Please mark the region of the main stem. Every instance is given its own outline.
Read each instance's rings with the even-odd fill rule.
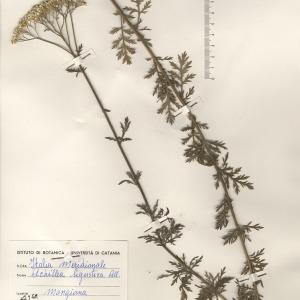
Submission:
[[[88,84],[98,103],[103,114],[111,130],[120,151],[128,167],[130,172],[134,177],[136,185],[140,193],[149,212],[152,223],[155,219],[155,218],[148,199],[144,190],[138,178],[137,178],[135,170],[130,160],[125,151],[119,138],[116,130],[101,99],[98,94],[89,77],[84,67],[80,66],[80,70]],[[182,264],[188,271],[202,282],[208,284],[209,284],[202,275],[195,271],[191,268],[176,254],[166,245],[162,243],[162,240],[158,232],[155,233],[161,242],[162,248],[168,253],[176,260]],[[74,52],[79,53],[79,51],[76,39],[76,34],[73,19],[72,19],[72,29],[74,37],[75,45],[75,51],[73,50],[71,45],[67,43],[71,53],[74,58],[77,56]],[[221,299],[228,300],[222,295],[220,295]]]
[[[82,73],[93,93],[109,126],[112,132],[117,144],[120,151],[128,167],[130,172],[135,179],[135,182],[149,211],[151,214],[150,216],[152,221],[154,221],[154,218],[150,204],[142,187],[141,184],[136,176],[136,173],[124,149],[116,131],[109,116],[107,111],[104,106],[95,89],[91,81],[83,67],[81,66],[80,68]]]
[[[91,81],[84,67],[81,64],[79,68],[93,93],[106,120],[111,130],[115,140],[122,155],[128,167],[130,172],[134,178],[135,183],[143,199],[149,213],[152,222],[155,221],[155,217],[150,205],[150,203],[142,186],[138,178],[137,178],[135,170],[132,164],[123,147],[122,143],[119,138],[116,130],[101,99]],[[176,254],[165,244],[164,244],[160,235],[157,231],[155,233],[161,242],[161,246],[168,253],[176,260],[184,266],[188,271],[202,282],[206,284],[209,284],[202,275],[195,271],[191,268]],[[74,39],[75,47],[75,52],[73,49],[71,43],[67,43],[62,33],[62,37],[69,49],[71,54],[75,58],[80,53],[77,42],[75,28],[73,20],[72,15],[71,16],[72,30]],[[220,298],[224,300],[228,300],[220,293]]]
[[[137,27],[133,25],[116,0],[110,0],[125,21],[128,25],[134,32],[139,40],[143,45],[151,57],[155,65],[164,76],[172,90],[181,104],[183,106],[187,105],[186,101],[183,99],[177,89],[171,81],[169,77],[153,50],[145,40],[144,36],[140,32]],[[222,176],[220,168],[215,159],[213,159],[214,163],[213,165],[216,172],[220,175],[221,181],[221,185],[223,189],[227,203],[229,207],[234,223],[236,229],[240,228],[239,224],[234,208],[232,204],[232,199],[230,195],[229,191],[226,185],[224,177]],[[213,158],[210,148],[208,146],[207,140],[201,128],[198,124],[197,118],[193,113],[188,113],[197,130],[200,136],[204,143],[205,148],[208,154]],[[245,241],[241,235],[239,235],[239,239],[242,247],[242,249],[251,273],[255,273],[253,266],[251,262],[250,257]],[[259,295],[257,285],[253,282],[253,286],[256,292],[257,299],[259,299]]]
[[[151,220],[153,221],[155,220],[149,201],[143,188],[141,184],[136,176],[136,172],[125,151],[119,139],[115,128],[101,100],[90,79],[87,73],[84,68],[80,66],[81,73],[82,73],[93,93],[109,126],[116,141],[119,149],[132,175],[134,176],[136,184],[149,211]],[[195,271],[185,264],[185,262],[166,245],[162,243],[162,248],[167,252],[175,259],[183,265],[184,265],[187,270],[201,281],[204,283],[208,284],[204,277]],[[226,300],[226,299],[223,295],[219,295],[221,299]],[[160,234],[156,233],[159,239],[161,240]]]

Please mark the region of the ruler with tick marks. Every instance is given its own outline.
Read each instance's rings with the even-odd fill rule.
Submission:
[[[215,80],[215,78],[213,74],[214,69],[214,65],[213,64],[215,56],[213,54],[213,50],[215,46],[214,41],[214,37],[215,37],[213,29],[214,23],[213,17],[215,13],[213,8],[215,1],[213,0],[204,0],[204,79]]]

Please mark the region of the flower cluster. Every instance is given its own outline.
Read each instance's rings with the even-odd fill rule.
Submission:
[[[50,15],[54,12],[58,13],[63,14],[64,11],[71,12],[80,6],[86,5],[86,0],[44,0],[41,2],[33,6],[20,20],[18,24],[13,33],[11,41],[14,44],[21,41],[27,40],[26,36],[30,33],[30,27],[34,27],[38,24],[43,24],[44,20]]]

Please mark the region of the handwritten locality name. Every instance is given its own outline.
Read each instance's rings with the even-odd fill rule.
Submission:
[[[99,262],[91,263],[83,258],[78,261],[62,261],[57,267],[51,262],[44,258],[40,259],[36,257],[30,259],[31,277],[36,278],[46,278],[44,277],[53,278],[62,278],[69,277],[78,279],[79,287],[85,279],[91,279],[93,278],[98,279],[105,278],[116,279],[120,278],[120,274],[119,269],[107,268],[106,264],[103,259]]]
[[[50,288],[52,289],[48,289],[47,296],[61,296],[66,298],[64,299],[68,299],[70,297],[75,297],[75,296],[79,297],[84,296],[88,296],[87,292],[86,290],[62,289]]]
[[[91,263],[83,258],[77,261],[68,260],[70,261],[62,261],[56,268],[61,269],[70,269],[68,268],[75,269],[91,269],[94,271],[97,269],[106,269],[106,265],[104,261],[104,260],[99,261],[101,262]],[[40,259],[36,257],[34,257],[30,259],[30,268],[34,269],[45,268],[55,268],[52,262],[49,261],[44,258]]]

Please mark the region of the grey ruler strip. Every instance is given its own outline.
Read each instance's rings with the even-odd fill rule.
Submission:
[[[213,73],[214,68],[213,63],[213,59],[215,58],[213,54],[213,48],[215,47],[214,42],[214,36],[213,29],[214,23],[212,19],[213,14],[214,16],[213,5],[216,2],[213,0],[204,0],[204,78],[206,79],[215,80]]]

